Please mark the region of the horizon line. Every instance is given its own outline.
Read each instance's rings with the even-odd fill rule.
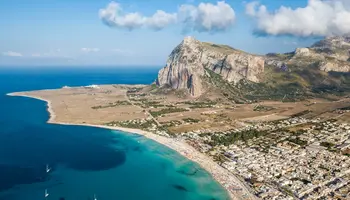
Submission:
[[[116,67],[114,68],[121,67],[144,67],[153,68],[164,67],[164,65],[131,65],[133,64],[127,65],[97,65],[99,64],[93,65],[2,65],[1,63],[0,68],[10,68],[14,67],[18,68],[39,67],[75,67]]]

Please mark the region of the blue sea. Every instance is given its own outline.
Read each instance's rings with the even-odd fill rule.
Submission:
[[[88,68],[70,67],[42,67],[38,68],[28,67],[1,67],[0,72],[0,200],[92,200],[95,194],[98,200],[223,200],[228,199],[227,193],[207,172],[203,170],[195,163],[191,162],[174,151],[144,137],[139,135],[90,127],[46,124],[49,116],[46,103],[39,100],[22,97],[14,97],[6,96],[7,93],[19,91],[60,88],[65,85],[76,86],[95,84],[148,84],[153,82],[157,75],[159,68],[155,67],[92,67]],[[53,169],[46,174],[46,165]],[[45,189],[50,195],[45,199]]]

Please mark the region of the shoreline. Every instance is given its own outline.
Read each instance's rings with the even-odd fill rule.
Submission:
[[[208,172],[226,191],[232,200],[245,199],[258,199],[255,195],[251,193],[241,181],[233,174],[226,169],[220,166],[216,163],[208,156],[200,152],[190,145],[184,141],[179,139],[169,138],[152,133],[144,130],[127,128],[122,127],[101,125],[84,123],[73,123],[61,122],[55,121],[56,115],[52,108],[52,104],[50,100],[35,96],[27,95],[19,92],[5,94],[8,96],[16,96],[29,98],[36,99],[43,101],[47,103],[47,110],[49,114],[49,118],[46,122],[50,124],[84,126],[93,127],[107,129],[111,130],[120,131],[127,133],[138,134],[143,136],[167,147],[175,151],[186,158],[198,164],[202,168]],[[228,185],[229,184],[235,183],[236,187],[233,188]]]

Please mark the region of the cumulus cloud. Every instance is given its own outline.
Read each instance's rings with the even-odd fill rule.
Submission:
[[[235,13],[231,6],[223,1],[219,1],[216,5],[209,3],[200,3],[198,7],[190,5],[182,5],[179,10],[179,20],[185,24],[185,30],[192,30],[201,32],[224,31],[230,27],[234,23],[235,19]]]
[[[257,31],[270,35],[290,35],[306,37],[311,36],[325,36],[342,35],[350,33],[350,0],[309,0],[307,6],[293,9],[289,7],[282,6],[278,9],[272,12],[269,12],[266,6],[262,5],[257,2],[251,2],[246,5],[246,14],[247,14],[254,18],[257,24]]]
[[[247,14],[251,16],[255,16],[256,12],[256,7],[260,5],[261,4],[257,1],[252,1],[254,2],[247,3],[246,6],[246,14]]]
[[[101,50],[98,48],[88,48],[84,47],[80,49],[82,50],[80,51],[87,53],[94,52],[98,52]]]
[[[145,19],[145,25],[155,30],[160,30],[164,28],[170,24],[175,23],[177,19],[177,14],[170,14],[165,12],[161,10],[158,10],[153,16]]]
[[[5,56],[14,57],[22,57],[23,55],[21,53],[12,51],[9,51],[1,53]]]
[[[170,14],[163,11],[159,10],[150,17],[146,17],[141,14],[137,12],[129,13],[124,13],[121,5],[115,2],[111,2],[105,9],[100,9],[99,14],[102,21],[109,26],[113,27],[124,28],[131,30],[145,26],[157,30],[161,29],[172,23],[176,22],[176,14]]]
[[[176,13],[168,13],[162,10],[157,10],[152,16],[144,16],[143,14],[136,12],[125,13],[120,3],[112,2],[104,9],[100,9],[99,14],[100,19],[108,26],[132,30],[143,27],[155,30],[160,30],[172,24],[179,23],[183,25],[185,30],[189,30],[203,32],[223,31],[229,28],[235,22],[235,12],[231,6],[223,1],[220,1],[215,4],[207,3],[201,3],[197,6],[195,6],[188,4],[181,5]]]

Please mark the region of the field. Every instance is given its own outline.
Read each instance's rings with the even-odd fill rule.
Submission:
[[[193,98],[180,96],[176,93],[170,94],[161,94],[154,92],[152,86],[136,85],[132,86],[120,85],[103,85],[98,88],[77,87],[75,88],[65,88],[54,90],[43,90],[37,91],[16,93],[16,95],[22,95],[36,97],[50,101],[53,110],[55,115],[53,120],[64,123],[83,123],[100,125],[111,124],[116,124],[119,126],[131,127],[149,130],[161,129],[174,134],[186,132],[219,132],[241,127],[247,124],[285,119],[291,117],[302,116],[308,118],[317,118],[326,119],[338,117],[340,121],[349,119],[347,109],[350,105],[350,99],[346,98],[338,101],[332,101],[321,99],[309,99],[297,102],[263,101],[256,103],[236,104],[230,101],[212,95],[208,98],[193,99]]]

